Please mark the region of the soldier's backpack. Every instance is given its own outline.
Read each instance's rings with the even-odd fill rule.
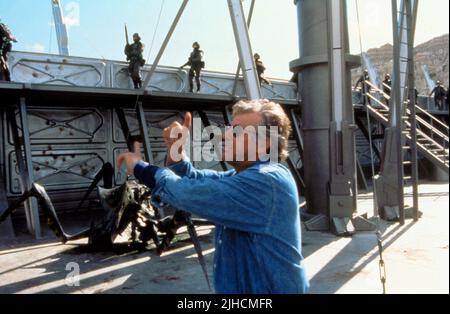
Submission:
[[[444,87],[440,86],[438,86],[436,91],[436,95],[441,98],[445,97],[446,92]]]

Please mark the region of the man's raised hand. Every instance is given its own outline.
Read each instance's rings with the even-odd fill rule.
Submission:
[[[118,158],[117,163],[118,169],[120,169],[124,161],[126,163],[127,169],[127,174],[129,175],[133,175],[134,169],[134,167],[138,161],[142,160],[141,148],[141,144],[138,142],[134,142],[133,147],[133,152],[129,152],[121,154]]]

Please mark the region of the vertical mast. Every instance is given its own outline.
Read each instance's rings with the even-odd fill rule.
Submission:
[[[68,39],[68,35],[67,28],[65,24],[62,9],[59,0],[51,0],[53,14],[55,26],[58,45],[59,50],[59,54],[65,56],[69,56]]]

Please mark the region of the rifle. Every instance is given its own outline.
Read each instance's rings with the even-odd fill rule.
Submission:
[[[130,53],[130,46],[128,36],[128,31],[126,23],[125,24],[125,32],[126,42],[125,53],[127,57],[127,61],[131,60],[130,59],[129,55]]]
[[[128,32],[126,22],[125,25],[125,34],[127,47],[129,44]]]

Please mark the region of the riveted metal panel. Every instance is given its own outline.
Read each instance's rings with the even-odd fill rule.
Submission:
[[[44,185],[49,192],[56,191],[66,191],[76,189],[83,189],[87,187],[104,163],[111,160],[110,152],[110,112],[105,110],[92,108],[43,107],[29,106],[28,111],[28,127],[30,132],[33,172],[34,177],[37,183]],[[12,137],[8,129],[3,135],[5,146],[7,182],[7,190],[8,196],[20,195],[20,183]],[[20,119],[17,113],[16,118]]]
[[[280,100],[295,100],[297,97],[296,85],[293,83],[288,83],[280,81],[272,81],[272,86],[263,85],[261,90],[263,97],[267,99]]]
[[[107,151],[103,149],[88,150],[72,149],[49,150],[45,155],[37,151],[33,151],[33,174],[36,183],[43,185],[49,191],[70,189],[83,188],[89,186],[95,175],[101,168],[107,158]],[[8,156],[7,166],[9,179],[9,191],[15,194],[20,194],[20,184],[16,158],[14,152],[10,152]]]
[[[182,92],[185,90],[186,78],[184,72],[174,68],[168,67],[158,67],[153,75],[148,87],[152,90],[168,92]],[[112,83],[111,87],[124,89],[129,88],[134,88],[128,72],[128,65],[125,63],[115,62],[111,62],[110,66],[111,66]],[[141,70],[141,74],[144,80],[151,67],[146,65]]]
[[[154,111],[144,110],[145,118],[149,132],[148,136],[151,138],[152,144],[155,142],[163,142],[162,136],[162,132],[164,128],[168,127],[171,123],[175,121],[182,122],[183,117],[183,113],[178,111]],[[139,134],[139,126],[136,115],[136,112],[132,110],[124,110],[125,116],[129,126],[131,134],[135,135]],[[125,143],[125,139],[123,135],[117,115],[113,115],[113,139],[115,143]]]
[[[109,87],[109,70],[106,62],[95,59],[80,58],[18,52],[11,53],[9,61],[11,70],[12,81],[17,82],[56,85],[80,86],[91,87]]]
[[[62,143],[81,144],[102,143],[106,142],[107,131],[105,127],[105,112],[101,112],[97,109],[93,108],[78,108],[46,107],[32,107],[30,106],[27,111],[28,115],[30,138],[33,145],[38,144],[46,144],[48,145]],[[9,133],[9,144],[13,145],[12,135]],[[19,119],[17,114],[17,120]]]
[[[12,80],[15,82],[86,87],[95,87],[129,89],[133,87],[128,71],[128,64],[124,62],[86,58],[14,51],[10,55],[9,61],[12,73]],[[188,91],[189,85],[188,70],[164,66],[158,66],[149,84],[148,89],[154,91],[179,93]],[[233,96],[233,90],[235,74],[209,71],[205,70],[201,74],[202,88],[201,93],[205,94],[225,96]],[[295,100],[297,96],[296,85],[282,80],[271,80],[272,85],[262,85],[262,96],[267,99],[282,100]],[[241,77],[237,83],[236,96],[241,97],[246,97],[244,82]],[[142,69],[143,79],[150,70],[150,65],[145,65]]]

